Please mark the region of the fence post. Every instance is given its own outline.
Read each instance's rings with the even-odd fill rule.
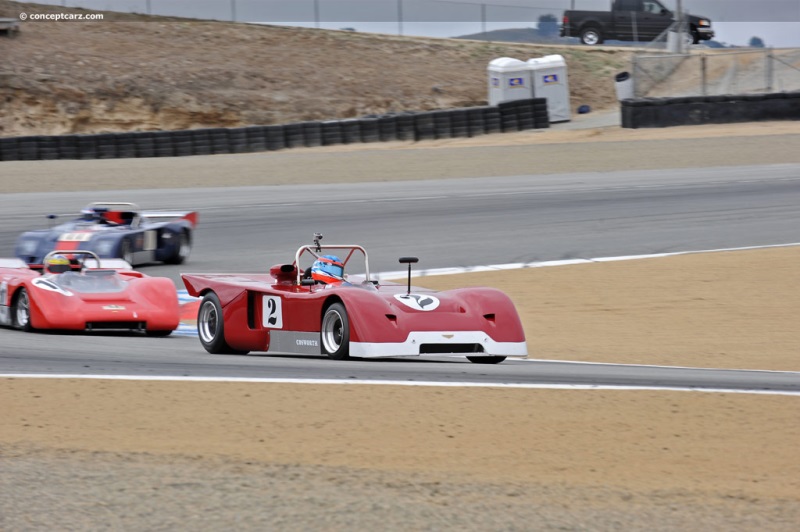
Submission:
[[[707,57],[704,52],[701,56],[701,73],[702,95],[707,97],[707,66],[706,61],[707,63]]]
[[[766,91],[771,93],[773,86],[773,79],[774,59],[771,48],[765,49],[765,61]]]
[[[398,27],[398,35],[403,37],[403,0],[397,0]]]

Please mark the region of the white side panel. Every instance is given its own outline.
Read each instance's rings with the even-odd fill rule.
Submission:
[[[373,342],[350,342],[350,355],[355,357],[370,358],[401,356],[420,356],[420,344],[434,344],[441,345],[473,343],[483,345],[484,353],[469,353],[437,354],[428,356],[494,356],[527,357],[527,347],[526,342],[497,342],[482,331],[461,331],[457,332],[445,331],[427,331],[425,332],[412,332],[404,342],[391,343]]]

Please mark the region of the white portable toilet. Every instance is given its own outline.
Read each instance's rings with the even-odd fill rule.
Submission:
[[[489,78],[489,105],[496,105],[502,102],[516,100],[533,98],[532,93],[530,70],[526,62],[513,58],[503,57],[492,60],[489,64],[487,69]]]
[[[547,98],[549,122],[561,122],[571,120],[571,114],[570,99],[567,70],[567,65],[562,55],[551,55],[527,60],[527,64],[531,72],[532,88],[532,98]]]

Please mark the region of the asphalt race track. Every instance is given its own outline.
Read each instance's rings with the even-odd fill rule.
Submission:
[[[25,334],[14,331],[1,331],[0,339],[3,345],[0,356],[0,374],[85,375],[157,377],[342,380],[349,382],[468,383],[487,385],[570,385],[606,387],[687,388],[700,390],[763,391],[782,393],[800,393],[800,374],[783,372],[742,371],[568,363],[562,362],[509,360],[494,366],[477,365],[461,359],[372,359],[333,361],[323,357],[258,356],[217,356],[206,353],[195,338],[173,337],[162,339],[110,335],[96,336],[89,340],[83,335]]]
[[[265,271],[273,264],[292,261],[297,248],[319,231],[325,235],[323,243],[360,244],[368,248],[372,272],[399,270],[399,256],[412,255],[420,257],[419,269],[631,255],[793,243],[798,241],[796,205],[800,205],[800,164],[739,167],[481,178],[381,183],[110,192],[6,194],[0,196],[0,257],[13,256],[13,244],[20,231],[45,225],[43,206],[56,213],[73,213],[89,201],[133,201],[149,209],[187,209],[200,211],[200,222],[190,262],[180,267],[155,265],[139,268],[149,275],[167,276],[179,283],[179,272]],[[210,356],[194,338],[157,339],[133,337],[29,334],[0,329],[0,374],[18,373],[360,380],[682,387],[800,392],[800,374],[514,361],[490,367],[452,360],[332,361],[320,357]]]

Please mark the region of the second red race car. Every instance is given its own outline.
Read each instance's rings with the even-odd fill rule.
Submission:
[[[379,283],[370,278],[368,257],[365,249],[357,245],[321,245],[321,234],[316,234],[314,244],[299,247],[294,262],[273,266],[268,274],[181,274],[190,296],[202,297],[197,318],[198,333],[202,346],[211,354],[261,352],[279,354],[326,355],[332,359],[424,356],[465,357],[475,363],[495,364],[511,357],[527,357],[527,348],[521,321],[512,300],[501,291],[490,288],[465,288],[438,292],[411,286],[411,265],[418,260],[413,257],[400,258],[400,262],[409,266],[408,284]],[[364,274],[346,277],[343,270],[357,263],[353,257],[363,257]],[[314,263],[305,269],[300,265],[303,258]]]
[[[178,328],[180,319],[177,293],[174,283],[168,278],[149,277],[131,269],[130,265],[119,259],[100,259],[93,251],[73,250],[66,254],[56,251],[49,253],[44,260],[44,270],[40,273],[28,267],[23,261],[16,259],[0,259],[0,324],[25,331],[44,329],[83,331],[113,330],[136,331],[152,336],[166,336]]]

